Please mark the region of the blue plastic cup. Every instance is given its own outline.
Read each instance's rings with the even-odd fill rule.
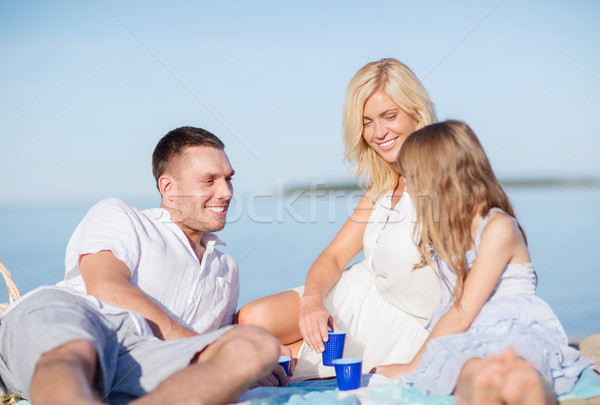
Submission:
[[[346,332],[337,330],[329,330],[329,339],[326,343],[325,341],[324,344],[325,349],[322,354],[323,365],[328,366],[333,366],[333,360],[342,358],[343,354]]]
[[[335,369],[338,388],[342,391],[360,388],[361,384],[362,368],[362,358],[341,358],[333,361]]]
[[[282,366],[285,371],[289,379],[289,376],[290,364],[291,358],[288,356],[280,356],[278,360],[278,364]]]

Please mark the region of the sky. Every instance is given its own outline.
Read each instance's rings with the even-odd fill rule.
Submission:
[[[300,2],[80,0],[74,1],[1,0],[0,9],[0,169],[4,176],[0,204],[44,203],[118,197],[126,200],[158,196],[151,173],[151,153],[157,141],[170,130],[186,124],[205,128],[221,137],[236,173],[234,185],[241,194],[321,181],[327,184],[351,181],[351,168],[343,160],[341,133],[342,104],[347,84],[356,71],[368,62],[391,56],[409,65],[423,82],[437,108],[438,119],[463,119],[477,132],[499,178],[600,177],[600,97],[600,3],[596,1],[376,1],[304,1]]]

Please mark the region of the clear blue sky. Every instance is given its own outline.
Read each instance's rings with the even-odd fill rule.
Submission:
[[[455,118],[467,121],[479,135],[499,177],[571,177],[584,176],[600,178],[600,74],[600,1],[382,1],[372,4],[362,1],[236,2],[79,0],[73,2],[4,0],[0,2],[0,166],[4,178],[0,203],[75,200],[114,196],[128,199],[155,195],[149,157],[159,137],[181,125],[203,126],[223,138],[236,173],[235,185],[240,192],[275,188],[278,181],[290,186],[322,179],[330,183],[349,180],[349,167],[342,162],[341,115],[345,87],[356,70],[366,63],[385,57],[396,57],[410,66],[423,81],[437,107],[439,119]]]

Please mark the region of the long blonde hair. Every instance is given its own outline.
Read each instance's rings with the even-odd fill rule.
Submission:
[[[398,178],[394,168],[376,153],[366,142],[363,137],[363,118],[364,104],[371,95],[377,91],[383,91],[403,110],[417,121],[417,129],[436,121],[434,106],[421,82],[407,66],[395,59],[389,58],[369,63],[360,69],[351,80],[348,87],[344,103],[343,124],[343,130],[345,146],[345,159],[354,166],[353,174],[357,176],[363,189],[369,189],[368,197],[373,199],[382,192],[393,190],[396,186]]]
[[[492,170],[490,163],[477,137],[469,126],[459,121],[447,121],[427,126],[415,132],[407,138],[401,150],[399,160],[400,173],[405,177],[409,193],[415,204],[417,213],[417,222],[414,231],[420,230],[420,239],[417,246],[423,260],[420,265],[433,265],[431,246],[433,246],[437,255],[448,264],[457,275],[457,282],[453,295],[455,299],[460,297],[467,272],[465,255],[473,243],[471,228],[475,215],[485,216],[491,208],[497,207],[515,218],[512,205]],[[519,225],[524,238],[525,234]]]

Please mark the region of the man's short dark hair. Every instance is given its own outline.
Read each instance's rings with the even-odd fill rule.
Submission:
[[[153,153],[152,160],[152,166],[153,174],[158,184],[158,180],[166,171],[171,161],[174,157],[182,154],[186,148],[194,146],[205,146],[223,150],[225,146],[223,142],[216,136],[210,132],[204,129],[186,126],[175,129],[166,134],[158,143]]]

